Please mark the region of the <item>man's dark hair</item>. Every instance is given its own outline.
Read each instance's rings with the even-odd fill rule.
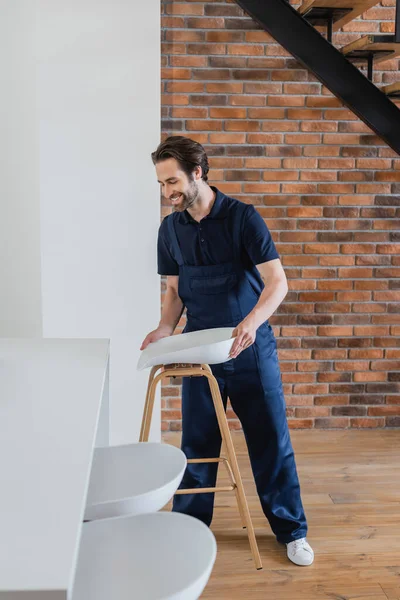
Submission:
[[[201,166],[202,170],[202,179],[207,183],[209,167],[207,154],[201,144],[191,139],[181,136],[170,136],[163,141],[151,155],[152,160],[154,164],[170,158],[176,159],[179,164],[181,169],[190,177],[197,166]]]

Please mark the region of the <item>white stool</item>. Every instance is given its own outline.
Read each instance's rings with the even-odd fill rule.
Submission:
[[[229,478],[231,482],[229,486],[221,486],[201,488],[186,488],[177,490],[177,495],[202,493],[234,491],[242,524],[246,528],[252,554],[256,568],[261,570],[262,564],[257,542],[234,447],[231,436],[218,383],[209,365],[226,362],[230,359],[229,355],[233,342],[232,334],[234,330],[230,328],[218,328],[187,333],[164,338],[151,344],[142,352],[138,364],[138,370],[151,367],[141,427],[140,442],[147,442],[149,435],[155,398],[156,387],[159,382],[170,377],[206,377],[209,385],[223,444],[226,450],[227,457],[204,458],[200,457],[188,459],[188,463],[223,463],[227,469]]]
[[[83,525],[83,529],[72,596],[71,600],[194,600],[199,598],[210,576],[216,556],[216,543],[212,532],[200,520],[178,513],[159,512],[150,514],[94,521]]]
[[[157,511],[167,504],[177,490],[185,471],[187,462],[184,453],[176,447],[166,444],[146,442],[112,447],[96,448],[94,455],[84,519],[88,521],[126,515],[135,515]]]

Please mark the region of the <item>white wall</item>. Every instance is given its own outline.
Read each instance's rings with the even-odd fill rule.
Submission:
[[[36,116],[32,127],[37,129],[38,150],[34,154],[36,174],[40,187],[40,238],[43,335],[47,337],[111,337],[110,391],[112,444],[137,440],[148,372],[138,374],[135,369],[141,341],[147,331],[156,326],[159,316],[159,280],[156,274],[156,239],[159,220],[159,190],[150,156],[160,137],[159,41],[160,35],[159,2],[155,0],[139,3],[126,0],[6,0],[11,13],[16,5],[27,7],[35,4],[36,101]],[[160,435],[159,401],[153,423],[153,440]],[[31,219],[38,219],[37,206]]]
[[[35,74],[33,49],[35,12],[33,3],[10,0],[0,0],[0,336],[41,336],[42,322],[40,276],[39,186],[38,165],[38,138],[35,99]]]

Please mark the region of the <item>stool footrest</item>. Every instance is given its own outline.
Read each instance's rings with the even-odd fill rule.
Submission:
[[[176,491],[175,495],[192,494],[198,494],[220,492],[227,492],[232,491],[237,487],[232,485],[233,486],[208,487],[210,488],[195,488],[181,489]]]

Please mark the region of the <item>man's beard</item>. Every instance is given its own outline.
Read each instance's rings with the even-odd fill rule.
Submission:
[[[186,193],[182,193],[182,198],[181,202],[177,205],[173,207],[176,212],[182,212],[193,206],[196,202],[198,198],[199,194],[196,184],[193,182],[189,189]]]

